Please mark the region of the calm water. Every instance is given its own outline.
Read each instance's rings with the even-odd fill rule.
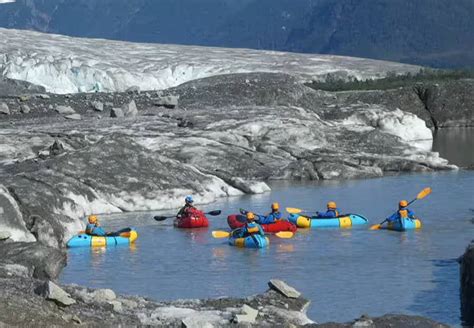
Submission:
[[[294,185],[274,184],[272,192],[263,195],[228,198],[204,207],[208,210],[223,209],[223,216],[211,218],[211,229],[188,231],[173,228],[171,220],[158,223],[152,219],[153,213],[135,213],[104,218],[103,225],[111,230],[127,226],[136,226],[140,235],[135,247],[116,247],[94,250],[88,248],[69,250],[68,264],[60,279],[67,283],[78,283],[97,288],[112,288],[121,293],[146,295],[156,299],[196,298],[226,296],[244,296],[264,291],[269,278],[281,278],[301,291],[312,303],[309,313],[310,318],[319,321],[348,321],[363,314],[378,315],[390,312],[424,315],[449,324],[459,325],[459,269],[456,260],[473,237],[474,171],[451,173],[407,175],[377,179]],[[211,230],[227,229],[225,215],[236,212],[239,207],[265,212],[272,201],[279,201],[283,207],[289,206],[310,209],[323,209],[327,199],[335,200],[343,211],[365,214],[373,225],[392,213],[400,199],[411,199],[426,186],[433,187],[433,194],[413,204],[412,208],[423,221],[423,229],[416,232],[369,231],[367,226],[348,230],[329,229],[325,230],[300,231],[290,241],[272,238],[270,247],[263,250],[238,249],[227,245],[224,240],[213,239],[210,234]]]
[[[457,128],[455,129],[441,129],[437,131],[434,136],[433,150],[439,152],[441,157],[447,158],[452,163],[462,167],[466,167],[474,164],[474,128]]]

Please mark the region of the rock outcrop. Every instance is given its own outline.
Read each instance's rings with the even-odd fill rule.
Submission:
[[[461,314],[463,323],[467,326],[474,326],[474,240],[467,248],[464,254],[460,259],[460,269],[461,303]]]

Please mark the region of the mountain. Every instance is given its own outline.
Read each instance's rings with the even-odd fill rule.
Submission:
[[[131,41],[236,47],[355,56],[442,67],[474,67],[474,0],[260,0],[50,0],[18,0],[13,3],[0,4],[0,27],[28,29],[74,36],[95,37]]]

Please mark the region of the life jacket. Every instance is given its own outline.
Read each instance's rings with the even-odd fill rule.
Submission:
[[[332,211],[334,211],[336,217],[339,217],[339,211],[336,209]]]
[[[402,209],[398,211],[400,218],[408,218],[408,210],[404,209]]]
[[[250,234],[260,233],[258,232],[260,231],[258,226],[256,225],[258,224],[251,222],[253,223],[247,223],[247,232]]]
[[[275,212],[273,213],[272,213],[275,220],[275,222],[279,221],[283,219],[281,212]]]
[[[87,224],[85,231],[86,234],[92,235],[94,231],[94,230],[96,227],[96,225],[94,224],[88,223],[90,224]]]

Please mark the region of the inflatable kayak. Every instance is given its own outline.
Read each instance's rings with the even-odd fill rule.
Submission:
[[[356,214],[343,214],[336,218],[318,218],[314,216],[310,218],[306,216],[302,216],[298,214],[290,214],[289,221],[295,224],[299,228],[324,228],[328,227],[346,228],[350,227],[354,225],[360,225],[368,223],[368,219],[360,215]]]
[[[403,231],[417,229],[421,228],[422,225],[420,220],[415,218],[401,218],[397,220],[392,222],[388,222],[386,227],[384,227],[385,229],[397,231]]]
[[[296,232],[297,228],[295,224],[285,220],[283,220],[270,224],[261,224],[263,230],[267,233],[276,233],[282,231],[287,231]],[[237,229],[243,227],[247,220],[244,215],[239,215],[235,214],[233,215],[229,215],[227,219],[228,224],[231,229]]]
[[[268,237],[266,237],[259,235],[253,235],[255,236],[250,236],[243,238],[238,238],[230,237],[229,240],[229,244],[235,246],[245,248],[263,248],[269,245],[269,241]]]
[[[107,236],[93,236],[83,233],[75,236],[70,239],[67,243],[67,247],[71,248],[78,247],[99,247],[121,245],[128,245],[134,242],[138,237],[138,233],[132,228],[127,228]]]
[[[188,211],[187,215],[184,216],[180,218],[176,218],[174,221],[174,226],[178,228],[196,228],[207,227],[209,226],[209,222],[207,218],[204,213],[204,212],[197,210],[192,209]]]

